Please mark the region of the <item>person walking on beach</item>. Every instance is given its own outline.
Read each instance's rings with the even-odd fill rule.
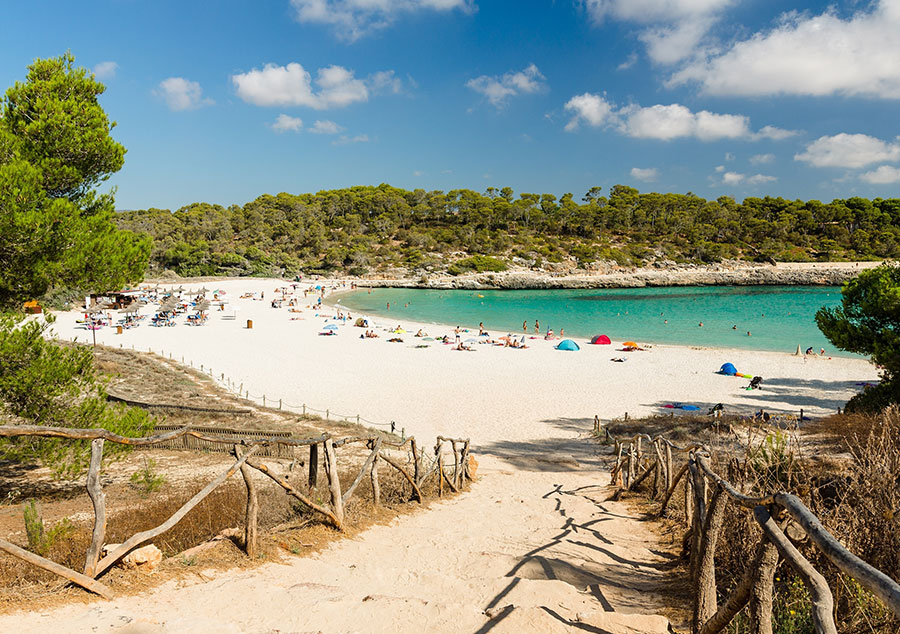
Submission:
[[[527,320],[525,321],[523,321],[523,332],[526,333],[527,333]]]
[[[455,333],[455,340],[457,344],[460,342],[460,327],[457,325],[454,331]]]
[[[535,334],[539,334],[540,332],[540,325],[538,320],[536,318],[535,322],[534,331]]]

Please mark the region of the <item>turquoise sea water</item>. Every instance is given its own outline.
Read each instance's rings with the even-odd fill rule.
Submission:
[[[476,327],[481,321],[492,334],[522,333],[523,321],[527,321],[529,334],[533,334],[535,320],[539,320],[542,335],[549,326],[557,335],[562,327],[566,336],[582,342],[595,334],[607,334],[616,342],[633,339],[639,342],[792,352],[812,346],[817,354],[821,347],[830,355],[842,355],[824,337],[815,325],[814,314],[821,306],[833,306],[840,303],[840,288],[831,287],[764,286],[760,287],[684,287],[574,290],[490,291],[404,289],[363,289],[341,296],[340,303],[355,312],[385,317],[382,322],[394,319]]]

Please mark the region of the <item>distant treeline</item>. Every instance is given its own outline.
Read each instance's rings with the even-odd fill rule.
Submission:
[[[258,275],[344,272],[357,275],[398,267],[414,271],[502,270],[510,265],[543,268],[565,262],[585,269],[602,260],[634,266],[659,260],[708,263],[723,259],[812,261],[889,258],[900,257],[900,199],[843,198],[827,203],[776,198],[747,198],[740,204],[728,196],[709,201],[692,194],[641,193],[632,187],[616,185],[604,196],[596,186],[578,201],[571,195],[515,194],[511,188],[443,191],[405,190],[381,184],[312,193],[264,195],[241,207],[196,203],[174,211],[154,209],[118,213],[117,226],[153,237],[151,271],[170,269],[184,276],[211,275]]]

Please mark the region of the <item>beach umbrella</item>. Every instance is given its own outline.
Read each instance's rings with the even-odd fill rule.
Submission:
[[[638,343],[631,341],[627,341],[623,343],[623,347],[638,347]]]
[[[328,324],[323,327],[323,330],[337,330],[338,328],[339,327],[335,324]]]
[[[96,306],[89,308],[84,312],[87,314],[92,314],[90,315],[96,314],[102,312],[103,308]]]
[[[196,309],[201,312],[208,311],[210,307],[210,302],[206,300],[202,300],[197,304]]]
[[[606,335],[596,335],[592,337],[590,343],[596,345],[607,345],[611,344],[610,338]]]

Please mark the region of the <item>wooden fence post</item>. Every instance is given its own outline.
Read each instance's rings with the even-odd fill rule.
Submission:
[[[308,488],[311,492],[318,487],[318,474],[319,458],[318,443],[314,443],[309,446]]]
[[[106,524],[105,496],[100,485],[100,471],[104,442],[103,438],[91,440],[91,457],[87,481],[87,491],[94,507],[94,523],[91,543],[86,555],[84,574],[89,577],[94,577],[94,571],[100,556],[100,552],[105,538]]]
[[[323,444],[326,476],[328,480],[330,493],[332,510],[341,526],[343,525],[344,517],[343,503],[335,450],[331,438],[327,438]]]
[[[722,526],[728,501],[723,488],[717,486],[714,492],[708,508],[705,520],[701,529],[701,535],[699,551],[691,554],[693,560],[696,556],[697,564],[697,577],[694,592],[694,604],[692,632],[698,634],[702,626],[718,612],[715,567],[715,551],[720,530]]]
[[[245,516],[244,539],[245,552],[249,558],[254,558],[257,556],[258,516],[259,505],[258,496],[258,490],[252,479],[250,469],[246,463],[241,466],[241,472],[247,491],[247,503]],[[234,456],[239,459],[241,455],[238,444],[234,446]]]
[[[378,478],[377,464],[378,460],[378,455],[376,454],[371,466],[371,472],[370,470],[373,498],[373,503],[376,507],[380,505],[380,486]]]

